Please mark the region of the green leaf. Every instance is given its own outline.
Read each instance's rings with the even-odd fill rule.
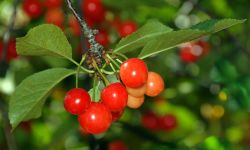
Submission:
[[[9,114],[10,122],[12,126],[13,130],[21,121],[28,120],[34,118],[38,118],[41,114],[42,109],[46,99],[53,88],[54,87],[65,78],[75,73],[75,72],[76,71],[62,68],[52,68],[54,69],[50,69],[36,73],[28,77],[24,80],[21,83],[16,89],[14,93],[11,97],[9,105]]]
[[[148,43],[148,41],[167,33],[171,31],[172,31],[172,29],[155,20],[151,20],[147,23],[137,31],[131,35],[125,38],[121,39],[121,41],[119,42],[114,50],[114,52],[119,52],[124,53],[135,50],[141,47],[142,47]]]
[[[198,24],[194,26],[189,29],[184,29],[182,30],[169,32],[165,33],[160,36],[156,36],[153,40],[147,41],[148,43],[142,50],[138,57],[142,59],[146,58],[148,57],[173,48],[183,43],[194,40],[203,36],[214,33],[219,31],[230,27],[240,23],[242,23],[246,20],[226,19],[222,19],[224,20],[208,20]]]
[[[63,32],[62,33],[61,29],[54,25],[48,24],[43,24],[45,25],[40,25],[32,29],[28,32],[26,36],[19,38],[17,38],[16,48],[18,54],[22,55],[39,56],[43,55],[56,56],[60,56],[68,59],[72,59],[72,48]]]

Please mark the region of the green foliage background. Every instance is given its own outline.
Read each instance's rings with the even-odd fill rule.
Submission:
[[[107,133],[103,135],[93,136],[81,135],[76,117],[72,116],[65,112],[63,105],[63,97],[66,91],[74,86],[74,76],[67,78],[60,84],[56,86],[55,90],[45,103],[41,118],[31,120],[29,128],[18,127],[13,133],[19,149],[49,149],[54,150],[65,149],[69,150],[84,149],[88,149],[95,146],[101,146],[104,150],[110,141],[119,139],[124,141],[129,149],[163,149],[191,149],[213,150],[217,149],[222,150],[242,150],[250,148],[250,120],[249,116],[250,108],[250,78],[249,74],[250,56],[250,44],[248,35],[250,35],[250,26],[248,9],[249,1],[245,0],[236,1],[216,0],[205,1],[157,0],[120,0],[119,2],[115,0],[103,0],[106,7],[114,14],[118,14],[121,19],[131,19],[137,22],[141,26],[151,19],[156,19],[175,30],[187,28],[201,21],[212,18],[217,19],[229,18],[248,19],[245,23],[236,26],[212,35],[204,37],[211,45],[211,50],[208,55],[204,57],[195,63],[186,64],[181,61],[178,55],[178,48],[173,49],[156,56],[145,59],[148,65],[150,70],[160,73],[164,78],[166,86],[166,90],[162,93],[161,98],[163,102],[159,104],[156,99],[147,98],[143,107],[138,110],[127,109],[119,122],[113,124]],[[8,103],[10,98],[11,92],[6,92],[6,81],[17,85],[25,78],[33,73],[41,71],[51,67],[65,67],[70,68],[75,67],[71,63],[59,58],[53,58],[49,56],[42,57],[22,57],[19,59],[11,62],[7,76],[4,78],[0,78],[1,94],[1,99]],[[171,132],[152,132],[145,129],[141,126],[141,117],[143,113],[150,110],[162,115],[168,113],[176,115],[179,127]],[[220,118],[207,118],[202,112],[202,107],[207,106],[221,106],[225,110],[224,115]],[[27,25],[14,31],[12,37],[21,37],[25,35],[29,29],[45,22],[42,18],[31,22]],[[5,0],[0,3],[0,15],[1,21],[0,32],[4,33],[6,16],[3,8],[11,4],[12,0]],[[79,38],[73,37],[67,29],[65,32],[73,50],[73,58],[80,59],[75,50],[79,42]],[[6,149],[6,142],[2,122],[4,118],[0,116],[0,148]],[[110,30],[113,44],[110,46],[115,50],[119,49],[119,46],[123,45],[122,41],[117,45],[119,39],[116,32]],[[82,75],[80,79],[80,86],[90,90],[91,87],[91,79],[86,75]],[[171,30],[166,27],[154,25],[146,28],[147,32],[156,32],[163,28],[166,30],[166,34]],[[66,44],[64,53],[70,60],[71,58],[67,52],[72,50]],[[155,48],[154,44],[148,47],[143,47],[149,51]],[[59,70],[65,72],[65,77],[72,72],[68,70]],[[121,50],[133,50],[130,46]],[[125,39],[133,42],[133,37],[129,37],[132,39]],[[65,6],[65,14],[69,12]],[[177,148],[170,147],[173,145],[178,145]],[[139,56],[143,57],[147,54],[140,54]],[[64,75],[59,72],[59,78]],[[135,56],[134,52],[128,55]],[[43,53],[55,54],[56,53],[42,52]],[[177,39],[182,39],[181,34]],[[199,27],[205,30],[206,28]],[[209,30],[208,33],[213,32]]]

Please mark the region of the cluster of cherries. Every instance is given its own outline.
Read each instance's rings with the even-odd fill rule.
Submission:
[[[141,122],[144,127],[153,131],[171,131],[176,128],[178,124],[177,125],[177,120],[175,116],[176,115],[170,114],[166,114],[162,116],[160,116],[156,114],[155,113],[150,111],[143,114]]]
[[[7,45],[6,58],[7,61],[9,62],[13,59],[17,58],[18,54],[17,56],[16,49],[16,43],[15,39],[10,39]],[[0,58],[2,57],[3,53],[3,42],[0,41]]]
[[[122,83],[118,82],[110,84],[104,88],[101,92],[101,100],[98,102],[92,102],[90,96],[86,90],[79,88],[74,88],[67,92],[64,101],[64,106],[66,110],[70,113],[78,116],[78,120],[83,130],[88,133],[93,134],[97,134],[105,132],[109,127],[113,121],[115,121],[121,117],[126,106],[133,108],[138,108],[143,104],[144,100],[144,94],[151,96],[155,96],[161,93],[164,88],[164,82],[160,75],[156,73],[152,72],[148,72],[147,66],[142,59],[135,58],[131,58],[122,63],[120,67],[120,76]]]
[[[182,61],[186,63],[196,62],[197,61],[202,57],[204,56],[209,52],[210,48],[209,44],[205,41],[199,40],[199,41],[187,43],[183,45],[182,46],[180,50],[180,53],[179,54]]]

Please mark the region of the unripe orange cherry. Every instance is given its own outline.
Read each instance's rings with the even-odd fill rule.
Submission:
[[[134,109],[139,108],[144,102],[144,95],[141,97],[136,97],[129,95],[128,96],[128,101],[127,106]]]
[[[136,97],[140,97],[144,96],[144,95],[146,91],[147,84],[144,84],[144,85],[138,88],[131,88],[127,86],[126,88],[129,95],[130,94],[132,96]]]
[[[163,90],[164,88],[164,81],[160,75],[154,72],[148,72],[148,77],[147,84],[146,95],[151,96],[151,97],[159,95]]]

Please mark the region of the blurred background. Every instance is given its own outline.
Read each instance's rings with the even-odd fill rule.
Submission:
[[[250,148],[250,58],[250,23],[248,19],[245,23],[183,45],[157,56],[146,59],[149,69],[162,75],[165,81],[166,88],[159,97],[153,98],[147,97],[143,106],[135,110],[127,108],[119,121],[113,123],[110,129],[104,134],[94,136],[86,134],[80,128],[76,117],[69,114],[64,110],[63,103],[65,92],[74,87],[75,82],[74,77],[67,78],[62,84],[58,85],[47,100],[41,118],[21,123],[11,134],[7,116],[8,108],[8,101],[16,86],[27,76],[50,67],[65,67],[70,68],[74,67],[71,63],[59,58],[44,57],[37,59],[37,57],[24,57],[16,55],[15,44],[15,38],[23,36],[32,28],[40,24],[49,23],[55,24],[63,30],[72,46],[75,60],[80,60],[81,56],[89,45],[81,35],[79,24],[67,7],[65,0],[0,0],[0,107],[1,111],[0,120],[0,150],[14,149],[27,150],[45,149],[50,150],[87,150],[91,149],[112,150],[156,150],[179,149],[224,150],[246,150]],[[90,26],[99,30],[96,40],[106,48],[113,48],[121,38],[127,36],[135,31],[150,19],[156,19],[176,30],[186,28],[210,18],[218,19],[227,18],[246,19],[250,18],[249,8],[250,4],[248,0],[231,1],[227,0],[211,0],[207,1],[197,0],[92,0],[74,0],[74,6]],[[90,76],[83,74],[80,78],[80,86],[87,89],[91,88]],[[16,18],[12,15],[16,9]],[[2,53],[5,48],[7,53]],[[13,146],[8,148],[8,143]]]

